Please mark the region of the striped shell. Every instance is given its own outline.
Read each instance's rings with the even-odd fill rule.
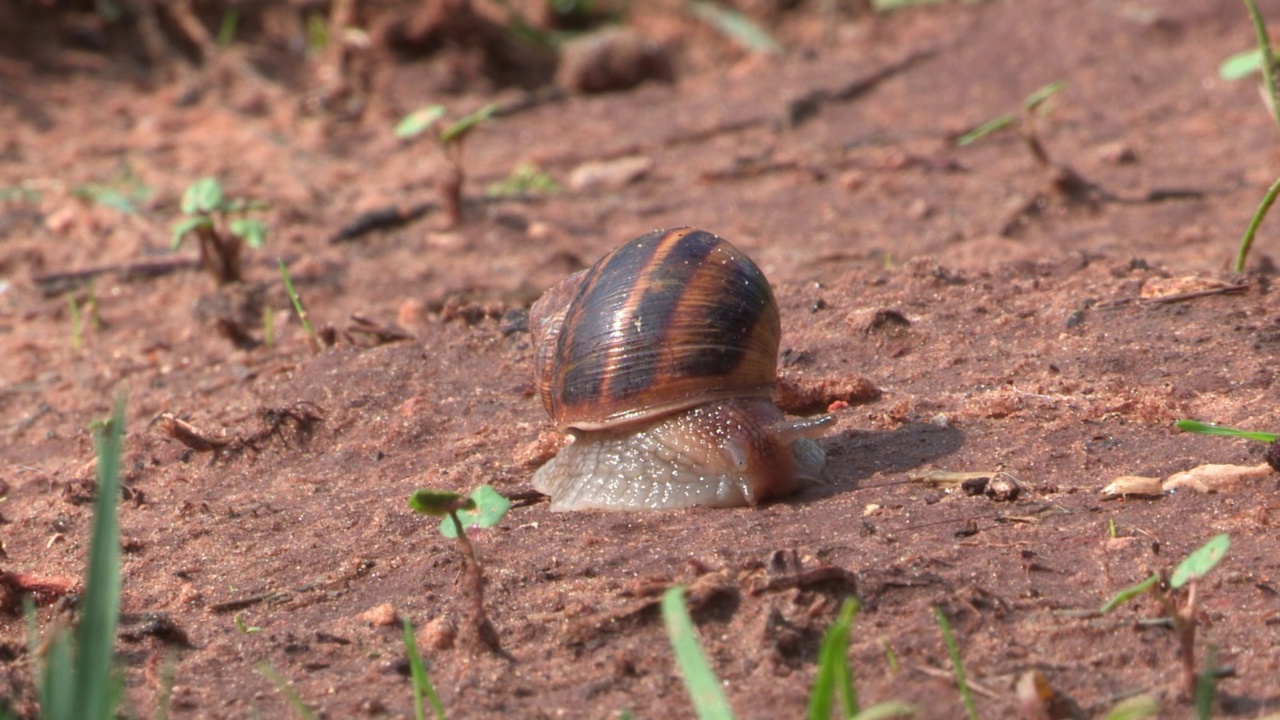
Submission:
[[[550,289],[532,308],[530,322],[536,348],[536,383],[543,405],[561,429],[593,430],[618,426],[674,412],[719,399],[771,396],[781,332],[779,315],[773,293],[761,270],[743,253],[716,235],[690,228],[657,230],[624,244],[594,264]]]

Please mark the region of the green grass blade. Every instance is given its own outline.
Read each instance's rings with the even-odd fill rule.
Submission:
[[[285,697],[300,718],[304,720],[316,720],[316,717],[311,709],[304,703],[296,689],[268,663],[263,662],[256,667],[257,671],[272,682]]]
[[[1280,193],[1280,178],[1275,183],[1271,185],[1255,212],[1239,245],[1234,265],[1234,272],[1243,273],[1246,260],[1259,227]]]
[[[986,136],[1010,126],[1017,120],[1014,115],[1005,115],[986,122],[980,125],[976,128],[962,135],[956,140],[956,144],[960,146],[966,146]]]
[[[42,720],[76,720],[80,717],[75,708],[77,702],[78,688],[73,656],[72,637],[70,632],[61,627],[56,627],[51,630],[54,636],[48,641],[42,681],[38,685]],[[111,714],[103,714],[100,718],[109,718]]]
[[[437,720],[445,720],[445,714],[442,705],[426,671],[420,655],[416,647],[416,641],[411,623],[407,618],[403,620],[404,640],[413,683],[415,715],[416,720],[425,720],[424,696],[430,702]]]
[[[1206,653],[1205,665],[1197,677],[1194,695],[1194,702],[1197,720],[1211,720],[1212,708],[1216,691],[1217,669],[1217,647],[1211,644]]]
[[[1119,592],[1100,608],[1099,613],[1104,614],[1110,612],[1120,605],[1142,594],[1158,583],[1160,579],[1158,575],[1152,575],[1143,581]]]
[[[1254,0],[1243,0],[1249,12],[1255,31],[1263,76],[1264,84],[1270,103],[1272,113],[1280,129],[1280,90],[1276,86],[1277,64],[1277,59],[1271,48],[1269,37],[1265,22]]]
[[[1067,84],[1063,81],[1055,81],[1044,86],[1036,90],[1024,99],[1023,107],[1024,111],[1030,112],[1035,110],[1047,100],[1051,97],[1065,88]]]
[[[818,670],[811,693],[808,709],[808,720],[830,720],[834,697],[838,691],[842,704],[842,718],[853,718],[859,711],[859,705],[847,659],[848,638],[853,618],[859,606],[856,598],[850,598],[845,601],[836,620],[827,631],[823,639],[819,654]]]
[[[491,103],[451,124],[440,133],[439,140],[442,145],[446,145],[462,140],[472,131],[491,117],[499,108],[498,104]]]
[[[697,0],[690,3],[688,7],[690,14],[707,23],[747,50],[780,55],[782,49],[772,36],[738,11],[722,7],[712,2]]]
[[[122,394],[117,401],[111,418],[97,431],[98,481],[83,609],[76,635],[76,687],[74,707],[78,718],[110,718],[114,715],[112,667],[114,644],[119,609],[121,553],[117,512],[117,502],[120,495],[119,468],[123,435],[125,400]]]
[[[733,714],[718,681],[698,643],[694,626],[685,606],[683,587],[677,586],[666,591],[661,602],[663,620],[679,668],[700,720],[732,720]]]
[[[969,720],[978,720],[978,716],[970,688],[969,688],[959,650],[950,626],[945,614],[940,607],[934,607],[935,615],[942,631],[944,641],[950,655],[956,678],[956,682],[962,696]]]
[[[1190,420],[1180,420],[1175,425],[1178,429],[1183,431],[1203,434],[1234,437],[1239,437],[1262,442],[1274,442],[1278,436],[1272,433],[1248,431],[1208,424]]]
[[[301,324],[308,339],[308,343],[314,353],[318,353],[320,348],[319,341],[310,322],[302,301],[295,289],[287,268],[282,259],[278,258],[278,263],[280,271],[286,290]]]

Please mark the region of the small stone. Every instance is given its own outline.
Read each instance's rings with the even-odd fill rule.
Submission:
[[[523,467],[537,467],[544,464],[557,454],[564,443],[564,438],[560,433],[553,431],[543,431],[537,438],[518,449],[515,455],[515,460]]]
[[[356,619],[361,622],[376,627],[388,627],[394,625],[398,622],[398,615],[394,607],[389,602],[376,606],[359,614]]]
[[[397,311],[397,322],[403,327],[409,328],[419,325],[424,319],[426,312],[426,305],[422,300],[415,298],[409,298],[402,302]]]
[[[437,651],[443,651],[452,648],[457,636],[457,627],[447,616],[440,616],[429,621],[417,633],[417,643],[420,647]]]
[[[1096,158],[1102,162],[1115,165],[1130,164],[1137,161],[1137,154],[1131,146],[1122,141],[1115,141],[1098,146],[1095,150]]]
[[[611,160],[597,161],[589,161],[575,167],[570,173],[567,184],[571,190],[580,191],[595,189],[620,189],[631,183],[644,177],[651,169],[653,165],[652,159],[646,156],[628,156]]]

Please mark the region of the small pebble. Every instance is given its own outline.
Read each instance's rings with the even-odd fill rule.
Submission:
[[[394,607],[389,602],[376,606],[359,614],[356,619],[361,622],[376,627],[388,627],[394,625],[398,622],[398,616]]]

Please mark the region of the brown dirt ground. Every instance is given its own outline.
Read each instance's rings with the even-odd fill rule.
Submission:
[[[1237,0],[1046,0],[943,4],[842,21],[828,44],[815,2],[775,19],[785,56],[756,58],[664,3],[634,20],[641,30],[679,41],[677,82],[540,104],[485,125],[467,147],[469,197],[529,160],[563,183],[579,163],[639,154],[653,166],[635,183],[473,207],[463,227],[443,233],[435,216],[332,244],[335,231],[369,209],[429,201],[439,159],[428,145],[401,145],[390,132],[397,117],[433,98],[420,79],[438,70],[432,57],[398,59],[358,121],[309,110],[309,80],[262,83],[186,69],[159,81],[95,52],[68,48],[50,59],[0,54],[0,186],[12,190],[0,205],[0,453],[3,569],[40,577],[81,577],[87,548],[93,455],[86,424],[107,414],[118,389],[128,390],[122,658],[134,712],[151,714],[165,640],[145,635],[147,614],[164,613],[191,642],[177,651],[174,718],[289,717],[293,711],[256,665],[270,663],[322,717],[407,717],[413,712],[398,628],[370,624],[362,613],[385,603],[421,628],[428,665],[451,717],[693,717],[652,599],[670,583],[691,583],[702,592],[693,617],[734,709],[745,719],[801,716],[820,638],[845,595],[863,599],[850,654],[864,701],[916,702],[924,719],[963,713],[931,607],[952,618],[982,717],[1017,716],[1014,681],[1033,668],[1093,716],[1135,691],[1156,693],[1168,718],[1192,714],[1167,691],[1177,674],[1175,639],[1146,600],[1101,618],[1078,615],[1221,532],[1231,533],[1232,551],[1202,588],[1203,636],[1235,674],[1222,682],[1214,716],[1257,717],[1280,710],[1280,561],[1273,533],[1275,478],[1208,495],[1182,490],[1153,500],[1103,501],[1097,490],[1119,474],[1164,475],[1208,462],[1258,464],[1262,445],[1176,433],[1182,416],[1274,431],[1280,301],[1272,293],[1275,221],[1267,222],[1246,277],[1225,272],[1236,241],[1279,164],[1274,126],[1252,82],[1220,82],[1217,63],[1254,42],[1244,9]],[[785,376],[810,389],[865,376],[883,395],[843,410],[825,445],[831,482],[787,501],[750,509],[551,514],[544,503],[514,508],[499,528],[473,534],[488,577],[486,605],[508,659],[441,644],[464,613],[460,554],[405,502],[417,486],[526,491],[548,421],[532,392],[530,338],[502,320],[561,277],[647,229],[695,224],[751,253],[774,283],[784,319]],[[100,322],[73,351],[68,294],[87,299],[86,286],[47,283],[49,273],[168,258],[168,229],[184,186],[201,175],[218,175],[230,193],[269,200],[270,245],[249,257],[248,292],[217,292],[204,273],[100,274],[93,285]],[[1039,125],[1048,152],[1101,189],[1071,199],[1056,192],[1013,132],[958,149],[952,138],[1055,79],[1068,83]],[[211,433],[245,436],[263,430],[263,409],[315,408],[324,418],[307,437],[293,429],[213,461],[164,436],[154,418],[168,411]],[[353,314],[405,328],[412,340],[376,345],[358,333],[313,356],[279,288],[275,257],[288,261],[315,323],[347,330]],[[909,482],[907,472],[924,469],[1009,472],[1026,486],[1016,502],[1002,503]],[[85,183],[111,183],[125,167],[154,192],[132,216],[76,197]],[[1247,291],[1166,303],[1139,299],[1182,277],[1247,284]],[[217,317],[237,321],[260,341],[264,300],[273,308],[278,342],[241,350],[214,329]],[[21,688],[22,619],[0,618],[10,688]],[[449,99],[460,110],[519,93],[495,89]],[[802,97],[824,97],[793,123]],[[871,322],[886,309],[910,324]]]

